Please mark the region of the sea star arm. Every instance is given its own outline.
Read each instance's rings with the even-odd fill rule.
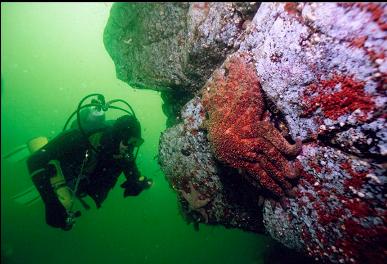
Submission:
[[[282,189],[266,172],[260,165],[259,163],[250,164],[250,165],[248,169],[249,174],[254,177],[259,177],[258,180],[261,185],[266,189],[272,192],[275,196],[280,197],[284,196],[286,194],[285,193]]]
[[[186,201],[187,201],[192,209],[196,210],[206,205],[210,200],[209,198],[204,199],[200,199],[199,194],[199,192],[194,188],[192,183],[190,181],[189,184],[190,192],[188,193],[183,190],[181,192]]]
[[[286,192],[292,188],[292,186],[285,178],[286,172],[280,170],[278,165],[272,163],[266,155],[260,154],[258,159],[259,161],[260,167],[264,169],[267,174]]]
[[[275,127],[274,125],[267,121],[260,121],[257,125],[257,135],[261,135],[266,139],[272,143],[282,154],[287,156],[290,157],[295,157],[299,154],[300,154],[302,148],[302,144],[300,139],[297,139],[295,144],[290,144],[283,136]]]
[[[278,170],[282,172],[282,174],[289,178],[294,178],[298,176],[295,169],[289,161],[268,141],[265,138],[259,137],[247,140],[246,144],[256,153],[257,159],[256,157],[256,162],[258,162],[259,158],[257,155],[262,155],[268,159],[268,161],[278,168]]]

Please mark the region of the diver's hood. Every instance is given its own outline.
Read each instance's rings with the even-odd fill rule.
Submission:
[[[141,126],[138,120],[134,116],[128,115],[124,115],[117,119],[113,126],[113,136],[115,139],[122,140],[125,142],[131,137],[141,138]]]

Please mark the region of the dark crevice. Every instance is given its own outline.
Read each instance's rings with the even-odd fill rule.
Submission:
[[[369,149],[364,147],[366,146],[358,144],[354,144],[357,149],[359,149],[360,153],[356,153],[352,151],[349,151],[347,147],[346,146],[342,146],[338,143],[332,142],[337,134],[333,133],[331,134],[325,134],[323,135],[319,134],[317,138],[317,141],[319,145],[332,148],[338,150],[339,150],[349,156],[355,157],[361,159],[369,161],[371,163],[377,163],[381,164],[386,162],[386,158],[380,154],[377,154],[368,152],[368,151],[371,147],[376,145],[375,142],[369,145]],[[369,134],[371,138],[376,138],[370,133],[374,133],[373,131],[369,131],[370,134]]]
[[[270,99],[269,98],[263,90],[261,90],[263,97],[265,105],[265,109],[270,113],[270,120],[273,125],[278,129],[285,138],[287,140],[291,143],[294,144],[295,142],[291,136],[289,126],[286,120],[285,115],[283,112],[278,109],[274,102]]]
[[[335,139],[338,133],[345,132],[351,129],[357,129],[362,127],[360,125],[369,124],[375,121],[379,118],[383,116],[384,109],[379,111],[380,112],[374,113],[373,117],[363,124],[350,124],[346,123],[342,126],[336,127],[335,125],[333,129],[329,129],[324,132],[317,135],[317,141],[319,145],[330,147],[339,150],[348,155],[367,160],[373,163],[378,163],[380,164],[385,163],[385,157],[381,154],[372,153],[369,151],[372,147],[376,147],[378,141],[374,140],[368,145],[366,141],[362,144],[358,142],[354,142],[354,147],[359,150],[360,153],[358,153],[351,151],[345,146],[341,146],[339,142],[335,143]],[[365,138],[377,139],[376,132],[372,130],[360,129],[365,134]]]
[[[237,169],[233,169],[218,162],[217,167],[219,171],[219,178],[222,184],[223,190],[222,192],[225,198],[227,204],[231,205],[235,205],[235,210],[237,207],[240,213],[247,212],[250,218],[248,221],[246,218],[246,222],[240,221],[241,226],[239,227],[246,231],[252,231],[258,233],[265,233],[265,228],[263,222],[263,212],[259,206],[259,196],[256,191],[256,187],[252,186],[243,176],[239,174]],[[230,224],[225,221],[225,222],[221,224],[229,228],[234,226],[227,226]]]
[[[172,90],[170,91],[162,91],[161,93],[161,97],[163,100],[162,110],[167,117],[166,126],[168,128],[178,123],[180,123],[180,112],[182,108],[188,101],[192,99],[194,95],[188,92],[181,91],[177,90]]]

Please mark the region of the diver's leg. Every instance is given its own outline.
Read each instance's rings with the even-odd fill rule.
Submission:
[[[41,169],[36,171],[32,175],[32,180],[35,186],[39,192],[41,196],[45,206],[45,210],[46,222],[49,226],[65,229],[63,230],[68,230],[69,227],[66,221],[68,215],[66,210],[62,204],[61,204],[53,190],[50,181],[51,176],[47,169]]]
[[[55,175],[55,166],[46,164],[49,159],[50,154],[47,152],[39,151],[30,156],[27,162],[28,169],[30,173],[33,182],[41,197],[43,201],[45,206],[45,210],[46,222],[49,226],[58,227],[67,230],[68,226],[66,223],[67,216],[67,212],[63,205],[60,202],[52,187],[52,185],[50,181],[51,177]]]

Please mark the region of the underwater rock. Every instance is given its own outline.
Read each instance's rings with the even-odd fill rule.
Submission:
[[[301,249],[317,259],[341,263],[383,263],[387,258],[386,170],[386,90],[386,11],[386,4],[355,3],[351,4],[323,3],[297,3],[275,4],[263,3],[252,21],[255,25],[252,31],[240,45],[240,51],[249,52],[255,64],[262,88],[271,102],[284,114],[292,137],[300,137],[304,140],[303,153],[297,157],[303,167],[296,197],[286,199],[287,210],[278,207],[273,208],[269,202],[265,201],[264,220],[266,229],[273,237],[289,247]]]
[[[231,228],[239,228],[248,231],[263,232],[262,209],[258,205],[258,197],[254,189],[238,175],[236,170],[232,171],[217,164],[213,156],[205,133],[201,128],[204,117],[204,110],[199,98],[195,97],[182,109],[182,117],[185,122],[168,129],[162,133],[159,150],[159,162],[171,187],[178,195],[181,212],[188,222],[199,223],[204,223],[212,225],[221,225]]]
[[[308,254],[317,260],[336,263],[385,263],[387,258],[386,157],[387,153],[386,96],[387,63],[386,58],[386,17],[387,5],[383,3],[239,3],[178,3],[148,4],[118,3],[113,6],[104,37],[105,45],[115,63],[118,78],[138,88],[147,87],[162,91],[165,102],[163,109],[171,119],[169,125],[177,124],[163,132],[160,140],[159,161],[166,178],[178,195],[180,208],[187,221],[198,223],[217,224],[255,232],[266,232],[286,246]],[[281,200],[281,206],[270,199],[258,199],[264,194],[243,177],[246,173],[246,166],[230,167],[220,162],[207,137],[206,113],[202,105],[201,90],[209,84],[217,85],[213,72],[223,72],[227,75],[226,58],[243,56],[251,63],[259,80],[270,121],[287,139],[301,138],[303,142],[302,153],[295,159],[301,166],[294,198],[287,197]],[[251,120],[238,120],[253,127],[256,123]],[[230,106],[239,98],[229,97]],[[186,104],[194,95],[198,96]]]
[[[247,56],[254,64],[273,121],[274,113],[279,113],[285,120],[286,126],[281,132],[293,139],[300,137],[303,141],[303,151],[297,158],[302,166],[295,196],[283,199],[280,205],[269,199],[264,200],[263,221],[266,231],[274,238],[288,247],[304,252],[318,260],[336,263],[383,263],[387,260],[386,163],[387,130],[386,121],[386,47],[386,4],[354,3],[263,3],[246,30],[234,43],[240,49],[230,56]],[[203,140],[192,145],[189,158],[193,160],[204,155],[197,149],[206,149],[206,158],[216,160],[209,164],[212,171],[217,171],[212,177],[221,179],[234,176],[247,169],[242,167],[236,172],[227,174],[217,160],[216,153],[210,149],[211,143]],[[178,177],[182,168],[186,169],[187,163],[173,155],[183,155],[179,152],[171,152],[161,165],[169,180]],[[167,145],[176,145],[176,141],[185,137],[175,133],[173,138],[161,137],[160,150],[172,148]],[[184,124],[198,121],[191,115],[182,115]],[[202,172],[195,171],[189,178],[194,182]],[[260,210],[259,202],[246,211]],[[216,192],[223,189],[218,186],[209,197],[216,197]],[[223,65],[218,68],[227,73],[227,66]],[[228,98],[230,106],[238,98]],[[209,169],[205,166],[198,166],[199,171]],[[197,182],[197,190],[206,184]],[[172,163],[179,168],[167,169]],[[213,76],[207,81],[219,80]],[[201,112],[200,119],[207,114]]]
[[[121,80],[137,88],[145,88],[150,87],[160,91],[178,86],[186,79],[184,75],[181,71],[182,56],[181,55],[184,49],[184,43],[186,27],[186,15],[190,4],[184,3],[149,3],[145,4],[133,3],[113,3],[109,18],[104,33],[104,45],[115,64],[117,77]]]
[[[182,91],[193,92],[200,89],[211,73],[223,60],[228,53],[233,49],[234,43],[243,30],[242,26],[245,21],[252,18],[260,4],[254,2],[248,3],[205,3],[201,2],[183,3],[173,2],[175,3],[117,3],[113,4],[108,22],[104,32],[104,45],[115,63],[117,76],[121,80],[137,88],[144,88],[162,91],[168,91],[176,89]]]
[[[179,115],[181,107],[193,96],[194,92],[201,88],[214,69],[222,63],[227,54],[235,50],[234,43],[244,30],[242,25],[251,19],[260,4],[254,2],[246,3],[203,3],[199,2],[185,3],[114,3],[104,33],[104,45],[115,63],[117,78],[136,88],[145,88],[161,91],[166,106],[162,107],[169,118],[168,127],[177,122],[175,118]]]

